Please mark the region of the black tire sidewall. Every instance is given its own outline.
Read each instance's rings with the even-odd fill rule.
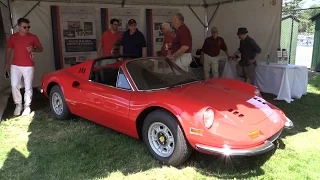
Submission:
[[[64,120],[69,118],[70,116],[70,112],[66,102],[62,91],[60,87],[61,86],[56,85],[53,87],[52,88],[50,92],[50,106],[51,110],[54,114],[57,119]],[[52,103],[52,97],[54,93],[58,93],[60,96],[62,100],[63,106],[63,111],[61,115],[56,114],[56,113],[53,108]]]
[[[142,135],[144,143],[146,144],[148,149],[154,158],[168,165],[176,166],[184,162],[191,155],[192,149],[185,137],[179,123],[176,120],[174,116],[173,116],[169,113],[163,110],[156,110],[149,114],[146,118],[143,125],[142,131]],[[173,135],[175,144],[173,153],[168,157],[162,157],[155,153],[150,144],[148,138],[148,133],[149,127],[155,122],[159,122],[165,124],[170,130]]]

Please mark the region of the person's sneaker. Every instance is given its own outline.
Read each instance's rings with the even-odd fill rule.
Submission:
[[[30,107],[26,106],[28,107],[25,107],[23,112],[22,115],[23,116],[29,115],[31,112],[31,111]]]
[[[14,116],[19,116],[21,113],[22,109],[22,105],[18,104],[17,104],[15,109],[14,112]]]

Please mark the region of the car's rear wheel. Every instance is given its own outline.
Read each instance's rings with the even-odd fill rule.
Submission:
[[[60,86],[56,85],[55,86],[54,85],[50,91],[50,106],[52,111],[57,119],[63,120],[68,119],[71,117],[71,113],[67,105],[61,89]]]
[[[145,120],[143,124],[142,132],[143,139],[153,157],[158,160],[168,165],[176,166],[186,161],[190,156],[192,152],[192,148],[187,141],[178,122],[176,120],[174,116],[167,112],[163,110],[155,110],[148,115]]]

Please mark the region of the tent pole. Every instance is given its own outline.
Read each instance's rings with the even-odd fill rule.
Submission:
[[[26,13],[22,18],[24,18],[29,14],[30,14],[35,7],[40,4],[41,0],[39,1]],[[14,28],[19,24],[17,24],[12,28]]]
[[[207,5],[206,0],[203,0],[204,5],[203,6],[205,10],[204,19],[205,28],[204,31],[204,37],[206,38],[208,34],[208,3]]]
[[[121,6],[124,7],[125,3],[125,0],[122,0]]]
[[[4,7],[8,8],[9,7],[2,2],[1,0],[0,2]]]
[[[208,26],[211,22],[219,7],[220,7],[220,3],[219,3],[215,11],[211,17],[211,18],[208,24]]]
[[[288,64],[290,64],[291,56],[292,45],[293,33],[293,29],[294,21],[293,23],[294,19],[292,17],[291,28],[291,32],[290,45],[289,56],[289,60]],[[292,13],[294,14],[294,18],[296,14],[296,13],[297,12]],[[295,0],[293,0],[293,3],[295,3]]]
[[[209,4],[209,6],[213,6],[217,4],[223,4],[230,3],[244,1],[248,1],[246,0],[232,0],[228,1],[220,2]]]
[[[208,9],[209,8],[205,7],[205,15],[204,19],[205,23],[205,39],[207,37],[208,33]]]
[[[14,26],[13,28],[12,16],[11,9],[10,0],[7,0],[9,12],[9,16],[11,25],[11,33],[13,33],[13,30]]]
[[[205,28],[206,26],[205,25],[198,16],[193,10],[189,4],[188,6],[189,8],[197,18],[201,23]]]

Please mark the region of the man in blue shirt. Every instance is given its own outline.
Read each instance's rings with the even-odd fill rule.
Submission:
[[[147,57],[146,42],[144,35],[137,29],[137,24],[135,20],[133,19],[131,19],[128,21],[129,29],[123,34],[121,42],[122,50],[124,55],[134,55],[140,57]]]

